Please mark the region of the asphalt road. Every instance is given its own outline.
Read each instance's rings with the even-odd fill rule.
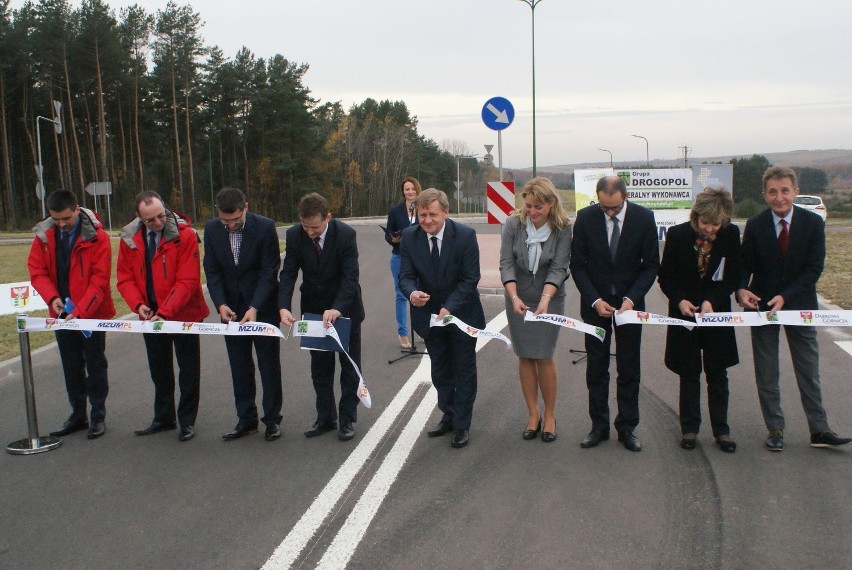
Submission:
[[[111,367],[106,436],[90,442],[82,432],[66,437],[58,450],[31,456],[0,455],[0,568],[255,568],[266,567],[431,568],[852,568],[852,449],[820,450],[808,447],[808,433],[787,355],[783,360],[782,394],[787,423],[785,452],[772,454],[762,449],[765,433],[754,384],[748,330],[738,329],[741,364],[731,369],[730,424],[739,449],[731,456],[716,449],[706,424],[695,452],[678,448],[677,378],[663,367],[664,329],[650,326],[644,330],[639,435],[644,451],[631,454],[613,440],[587,451],[578,444],[589,428],[583,362],[573,366],[570,348],[582,348],[582,335],[565,330],[559,340],[558,440],[551,444],[520,439],[526,420],[513,353],[495,340],[478,351],[479,389],[469,447],[451,450],[448,438],[427,439],[425,429],[439,419],[427,373],[418,355],[389,366],[388,360],[398,355],[387,247],[375,222],[357,226],[365,307],[363,370],[374,401],[372,409],[360,408],[355,440],[343,443],[332,434],[308,440],[301,433],[315,420],[308,358],[293,339],[281,342],[285,392],[283,438],[270,444],[259,434],[229,443],[220,438],[236,422],[226,352],[221,338],[202,337],[202,396],[195,440],[181,444],[174,431],[143,438],[132,433],[150,422],[153,396],[141,337],[110,334],[107,351]],[[820,330],[823,393],[832,427],[843,435],[852,434],[851,356],[834,341],[852,341],[852,330]],[[60,427],[69,412],[55,345],[33,355],[41,434]],[[0,443],[27,436],[19,363],[7,363],[0,368]],[[503,298],[483,294],[487,320],[499,322]],[[649,310],[664,312],[664,298],[656,287],[648,294]],[[491,257],[497,228],[477,225]],[[579,315],[578,296],[572,284],[566,312]]]

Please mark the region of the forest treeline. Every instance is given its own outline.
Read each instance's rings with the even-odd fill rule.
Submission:
[[[457,156],[471,153],[456,141],[447,150],[417,132],[417,122],[403,102],[368,99],[345,110],[340,103],[315,100],[304,80],[309,65],[288,60],[285,56],[258,57],[246,46],[232,57],[203,41],[201,15],[189,5],[171,1],[153,14],[136,5],[116,11],[100,0],[84,0],[76,8],[67,0],[37,0],[12,10],[8,0],[0,0],[0,227],[26,228],[43,215],[37,191],[40,134],[44,186],[48,192],[59,187],[73,190],[88,206],[106,212],[105,196],[88,196],[83,190],[93,182],[111,182],[110,208],[115,226],[130,217],[134,195],[143,189],[158,191],[171,207],[200,222],[213,214],[213,195],[224,185],[245,189],[251,209],[280,221],[294,220],[299,197],[314,190],[326,196],[338,216],[383,215],[400,197],[398,185],[405,175],[417,176],[425,186],[437,186],[451,194],[457,175]],[[483,187],[488,167],[478,161],[462,159],[461,177],[463,189]],[[471,200],[461,210],[482,209],[482,204]]]

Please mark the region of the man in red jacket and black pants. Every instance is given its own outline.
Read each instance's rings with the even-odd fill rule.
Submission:
[[[77,197],[68,190],[56,190],[46,198],[50,216],[33,228],[36,234],[27,260],[31,283],[48,304],[51,317],[60,318],[110,319],[116,314],[110,292],[111,252],[110,240],[94,213],[78,205]],[[56,336],[72,413],[61,429],[50,434],[59,437],[88,428],[88,439],[96,439],[105,434],[105,402],[108,392],[107,361],[105,355],[105,332],[93,330],[88,337],[78,330],[56,330]],[[87,420],[87,397],[91,406],[90,414],[91,426]]]
[[[138,194],[135,200],[136,219],[122,229],[117,268],[117,287],[125,301],[143,320],[156,321],[170,320],[201,322],[209,313],[200,284],[200,260],[197,234],[186,221],[167,209],[159,195],[151,190]],[[135,432],[139,437],[177,428],[176,419],[180,426],[178,437],[179,441],[188,441],[195,436],[194,425],[198,410],[200,389],[200,340],[198,335],[158,333],[143,333],[154,389],[154,418],[148,427]],[[172,354],[173,350],[179,365],[180,400],[176,412],[174,399],[175,379]]]

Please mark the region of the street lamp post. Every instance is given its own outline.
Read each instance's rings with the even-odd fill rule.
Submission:
[[[460,168],[460,160],[464,158],[477,158],[479,155],[456,155],[457,165],[456,198],[457,196],[457,214],[460,215],[460,201],[461,191]]]
[[[646,145],[646,166],[650,169],[649,150],[648,139],[645,137],[640,135],[632,134],[631,136],[633,137],[640,138],[644,140]]]
[[[37,177],[37,196],[41,199],[42,212],[42,216],[46,218],[45,200],[46,190],[44,185],[43,174],[44,171],[43,166],[41,146],[41,140],[39,124],[39,120],[46,121],[52,123],[57,134],[62,134],[62,129],[61,120],[59,115],[61,108],[61,104],[54,100],[55,117],[51,119],[40,115],[36,117],[37,143],[38,156]]]
[[[598,148],[598,150],[609,153],[610,157],[610,164],[611,170],[613,167],[613,161],[612,152],[609,150],[601,148]]]
[[[519,0],[526,4],[531,8],[532,24],[531,30],[532,50],[532,125],[533,141],[532,145],[533,151],[533,177],[537,176],[536,155],[536,103],[535,80],[535,9],[542,0]]]

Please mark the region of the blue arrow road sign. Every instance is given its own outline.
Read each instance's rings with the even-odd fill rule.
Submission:
[[[515,114],[513,106],[507,99],[498,96],[490,99],[486,102],[482,109],[482,118],[485,125],[490,129],[499,131],[505,129],[512,123]]]

